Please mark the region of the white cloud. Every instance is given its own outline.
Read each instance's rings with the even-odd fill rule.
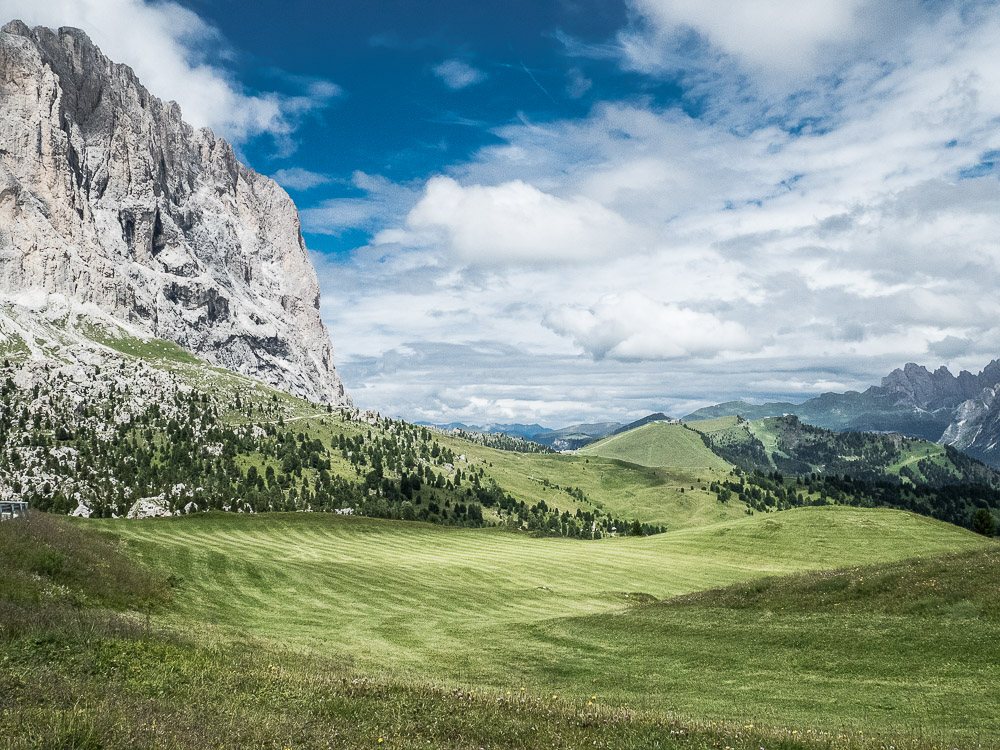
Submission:
[[[824,45],[848,42],[860,36],[862,19],[858,11],[871,0],[756,0],[750,3],[743,0],[632,0],[632,7],[652,26],[654,38],[645,43],[653,45],[666,44],[685,29],[693,29],[719,51],[737,58],[750,66],[776,71],[812,70],[817,55]],[[628,38],[636,51],[642,47],[642,39]]]
[[[407,186],[410,199],[365,215],[375,231],[371,246],[321,273],[341,369],[359,403],[416,418],[558,422],[613,419],[660,410],[679,416],[711,401],[745,398],[795,401],[825,390],[863,389],[906,361],[977,370],[1000,353],[1000,210],[997,121],[1000,117],[1000,6],[969,4],[900,20],[885,49],[872,45],[890,8],[905,8],[907,0],[873,1],[855,9],[866,28],[829,24],[806,30],[808,44],[794,70],[775,70],[760,50],[739,47],[702,20],[700,53],[681,61],[693,108],[661,108],[642,100],[598,103],[586,118],[538,123],[526,119],[493,131],[500,141],[422,185]],[[837,70],[835,78],[809,72]]]
[[[459,59],[448,59],[433,67],[433,73],[449,87],[454,90],[462,89],[481,82],[485,80],[487,76],[485,72],[474,67]]]
[[[208,126],[237,143],[262,133],[274,136],[285,153],[293,150],[288,140],[301,116],[326,105],[341,92],[336,85],[326,81],[307,81],[301,94],[288,95],[275,92],[247,93],[229,72],[214,63],[224,42],[218,30],[191,11],[174,2],[148,2],[133,0],[3,0],[2,13],[9,18],[18,18],[30,26],[40,25],[52,27],[71,26],[82,28],[111,60],[131,66],[143,84],[158,98],[176,101],[181,107],[185,120],[197,127]]]
[[[439,176],[429,180],[423,196],[406,218],[407,227],[423,236],[422,243],[436,242],[465,262],[476,264],[523,262],[584,261],[634,249],[637,236],[622,217],[593,200],[582,196],[559,198],[517,179],[494,186],[475,185],[463,186],[452,178]]]
[[[305,191],[331,182],[331,178],[327,175],[310,171],[299,167],[294,167],[278,170],[270,177],[287,189],[299,191]]]
[[[609,358],[623,360],[664,360],[685,357],[712,357],[724,351],[733,351],[750,348],[753,344],[749,335],[740,323],[721,320],[714,315],[654,301],[641,294],[625,293],[604,296],[591,308],[570,307],[552,311],[545,317],[545,324],[557,333],[572,337],[580,347],[596,359]]]
[[[566,93],[570,98],[577,99],[583,96],[592,88],[593,82],[583,74],[580,69],[574,67],[568,71],[567,76]]]

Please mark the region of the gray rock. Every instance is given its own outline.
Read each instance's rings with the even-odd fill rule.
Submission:
[[[143,87],[129,67],[109,61],[79,29],[31,28],[16,20],[0,30],[0,295],[14,302],[26,295],[85,310],[92,305],[144,334],[173,341],[214,364],[254,377],[297,395],[338,406],[352,405],[334,366],[332,344],[319,312],[319,286],[301,235],[298,212],[286,192],[274,182],[239,163],[230,145],[207,129],[196,130],[184,122],[177,103],[160,101]]]

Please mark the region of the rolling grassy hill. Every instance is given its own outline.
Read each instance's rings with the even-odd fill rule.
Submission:
[[[981,546],[982,538],[916,515],[842,508],[804,508],[773,518],[761,516],[643,538],[606,539],[587,543],[576,540],[536,538],[490,530],[471,530],[324,515],[283,514],[254,516],[217,514],[126,523],[102,521],[100,527],[124,539],[145,563],[184,582],[175,593],[176,624],[195,620],[262,637],[350,654],[357,664],[378,672],[407,671],[463,679],[448,656],[471,637],[514,622],[537,622],[560,616],[585,614],[623,607],[626,592],[640,592],[660,599],[762,575],[860,563],[897,560],[919,549],[925,554]]]
[[[525,456],[365,413],[337,413],[274,390],[248,378],[209,366],[170,343],[140,339],[112,327],[78,323],[44,330],[55,378],[30,362],[20,341],[6,341],[0,379],[10,409],[1,416],[0,477],[36,507],[66,513],[78,510],[104,516],[128,514],[136,498],[149,498],[164,511],[217,509],[272,510],[351,508],[360,514],[433,521],[455,525],[504,524],[550,534],[589,534],[597,515],[599,534],[616,524],[621,533],[635,521],[654,527],[678,528],[739,517],[741,508],[720,505],[707,489],[708,477],[691,469],[665,467],[653,470],[597,457]],[[22,368],[31,371],[32,387],[20,387]],[[506,493],[524,508],[500,507]],[[38,403],[42,411],[32,420],[19,415],[30,413]],[[115,413],[122,419],[109,429]]]
[[[935,485],[965,483],[1000,484],[1000,474],[979,462],[945,446],[896,434],[838,433],[808,425],[794,416],[780,416],[750,422],[738,417],[725,417],[690,423],[689,428],[705,435],[715,452],[748,470],[777,471],[795,476],[811,473],[834,475],[846,474],[869,481],[894,477],[910,483],[925,483]]]
[[[17,600],[30,616],[0,632],[0,697],[21,706],[20,712],[0,714],[0,729],[23,740],[12,747],[76,746],[375,747],[380,737],[400,747],[535,746],[541,739],[558,746],[648,747],[684,728],[684,747],[813,747],[798,736],[815,733],[833,746],[873,748],[905,739],[909,748],[986,741],[1000,729],[988,687],[1000,677],[989,583],[996,545],[949,525],[897,511],[832,508],[802,508],[647,537],[585,541],[316,514],[213,514],[140,521],[79,521],[38,536],[39,557],[5,559],[5,571],[27,565],[34,592]],[[911,566],[898,562],[916,553],[957,561],[969,572],[965,600],[988,602],[939,612],[827,607],[784,594],[767,606],[734,607],[723,595],[696,594],[728,583],[766,592],[780,574],[877,563],[871,574],[889,580]],[[120,577],[135,608],[152,606],[152,621],[126,615],[105,621],[94,605],[121,603],[101,592],[136,560],[141,569]],[[95,560],[59,548],[65,532],[77,540],[98,530],[112,541]],[[907,587],[930,589],[942,574],[930,567],[905,577]],[[0,622],[20,621],[0,606]],[[68,564],[94,570],[83,577]]]
[[[616,459],[643,466],[688,470],[711,469],[728,471],[733,467],[706,447],[698,434],[683,425],[660,422],[653,422],[631,430],[617,434],[586,446],[577,452],[581,455],[590,455]]]

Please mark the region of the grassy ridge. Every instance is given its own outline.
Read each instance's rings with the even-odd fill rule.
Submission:
[[[698,434],[682,425],[659,422],[653,422],[638,428],[606,438],[578,450],[581,455],[592,455],[622,460],[643,466],[679,469],[713,469],[727,471],[733,467],[707,448]]]
[[[708,492],[708,484],[723,472],[701,469],[652,468],[596,456],[520,454],[480,449],[474,454],[488,464],[485,472],[515,496],[535,502],[543,500],[558,507],[570,509],[595,507],[620,517],[635,518],[645,523],[662,524],[672,529],[702,526],[742,517],[745,506],[738,503],[726,505],[719,503],[714,493]],[[563,488],[577,487],[584,493],[586,501],[580,504],[564,491],[552,489],[556,485]],[[465,450],[462,444],[448,444],[456,451]]]
[[[895,615],[933,615],[983,618],[1000,623],[1000,546],[990,545],[984,549],[941,555],[923,555],[894,563],[766,578],[678,597],[666,603],[671,606],[689,605],[762,610],[830,611],[830,607],[842,607],[838,612],[879,613]]]

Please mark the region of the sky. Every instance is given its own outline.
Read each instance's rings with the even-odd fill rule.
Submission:
[[[634,418],[655,411],[681,416],[702,405],[733,399],[799,401],[826,391],[862,390],[905,362],[977,371],[1000,354],[1000,7],[997,3],[930,0],[517,0],[470,2],[230,0],[0,0],[1,15],[34,24],[83,27],[111,58],[131,65],[154,95],[179,102],[187,120],[228,137],[246,163],[281,183],[296,202],[321,286],[323,316],[331,332],[339,372],[358,406],[415,421],[523,422],[547,425]]]

